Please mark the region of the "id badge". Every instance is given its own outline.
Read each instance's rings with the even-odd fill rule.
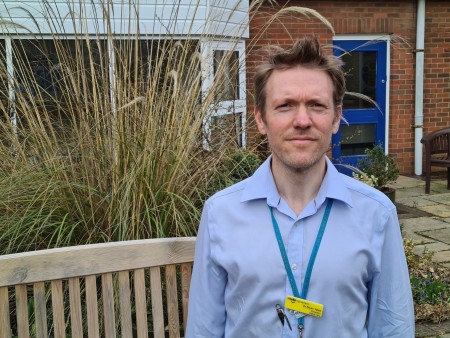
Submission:
[[[312,302],[304,299],[298,298],[291,296],[287,296],[285,300],[285,304],[284,305],[287,309],[305,314],[306,315],[311,315],[317,317],[322,317],[324,307],[323,304]]]

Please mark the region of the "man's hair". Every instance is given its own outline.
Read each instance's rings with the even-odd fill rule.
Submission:
[[[266,93],[266,85],[270,76],[274,70],[285,70],[294,68],[299,66],[311,69],[317,69],[325,71],[330,77],[333,83],[334,88],[333,93],[333,101],[335,108],[342,103],[345,92],[345,75],[342,66],[342,61],[331,55],[323,55],[321,46],[316,36],[308,36],[295,42],[292,47],[283,50],[281,47],[271,46],[269,52],[268,59],[257,67],[254,78],[255,98],[255,106],[261,112],[263,119],[265,115]]]

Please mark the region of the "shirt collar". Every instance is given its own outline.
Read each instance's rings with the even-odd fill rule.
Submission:
[[[252,176],[248,179],[241,198],[241,202],[259,199],[267,199],[267,204],[274,207],[278,205],[281,198],[277,190],[270,167],[272,156],[270,156],[255,172]],[[351,195],[340,174],[328,158],[326,158],[327,170],[319,191],[314,201],[315,201],[316,206],[319,206],[328,198],[340,200],[352,207],[353,205]]]
[[[268,205],[272,206],[276,206],[280,200],[280,196],[277,190],[276,185],[273,178],[270,166],[271,162],[272,156],[269,156],[263,163],[247,181],[247,183],[245,187],[241,198],[241,202],[259,199],[267,199]]]

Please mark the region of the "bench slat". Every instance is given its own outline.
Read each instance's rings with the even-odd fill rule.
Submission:
[[[87,312],[88,334],[88,338],[99,338],[99,327],[98,306],[98,302],[96,280],[96,276],[87,276],[85,280],[86,286],[86,308]]]
[[[130,298],[131,294],[130,290],[129,273],[128,271],[122,271],[118,273],[119,277],[119,296],[120,308],[121,326],[122,338],[132,338],[131,308],[131,303]]]
[[[191,262],[194,252],[195,238],[191,237],[184,238],[167,238],[147,240],[138,240],[118,242],[84,245],[73,247],[51,249],[0,256],[0,287],[25,283],[30,283],[99,274],[109,272],[113,272],[173,264]]]
[[[39,338],[48,338],[47,317],[46,311],[45,290],[45,282],[39,282],[34,284],[34,304],[35,314],[36,336]]]
[[[105,331],[105,337],[116,337],[115,321],[114,310],[114,302],[113,287],[112,274],[108,273],[102,275],[102,289],[103,307]]]
[[[147,312],[145,284],[145,269],[139,269],[134,271],[134,283],[135,295],[136,315],[137,337],[140,338],[148,338]]]
[[[178,301],[177,292],[176,266],[172,265],[168,265],[165,270],[166,282],[167,312],[168,310],[168,320],[169,338],[180,338],[179,329]]]
[[[52,306],[53,317],[54,329],[54,334],[55,338],[66,338],[65,325],[64,313],[63,290],[63,286],[61,280],[51,281]]]
[[[183,326],[184,330],[186,330],[187,318],[188,310],[189,290],[191,279],[192,270],[192,266],[190,263],[186,263],[181,265],[181,276],[182,296],[182,300],[183,322]]]
[[[17,321],[19,329],[18,330],[18,336],[21,338],[30,338],[29,331],[29,323],[28,308],[27,285],[18,285],[15,287],[16,301],[16,305]]]
[[[161,280],[161,273],[159,267],[151,267],[150,270],[151,299],[152,303],[152,310],[153,324],[154,338],[164,337],[164,318],[162,297]]]
[[[9,305],[9,301],[8,288],[4,287],[0,287],[0,337],[11,338],[10,315]]]
[[[72,338],[83,338],[82,318],[81,309],[81,302],[80,287],[79,278],[69,278],[69,292],[70,312],[71,320]]]

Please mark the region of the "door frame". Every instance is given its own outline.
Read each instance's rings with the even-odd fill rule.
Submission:
[[[335,41],[353,41],[357,40],[374,41],[382,41],[386,42],[386,67],[385,100],[384,104],[385,108],[384,114],[385,116],[385,125],[383,145],[384,145],[384,150],[387,155],[389,147],[389,136],[390,114],[389,110],[390,88],[390,47],[391,35],[377,35],[369,34],[351,35],[343,34],[341,35],[337,35],[333,37],[333,46]]]

